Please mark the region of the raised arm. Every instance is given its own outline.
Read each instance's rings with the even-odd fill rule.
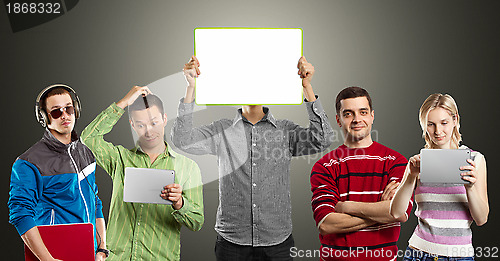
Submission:
[[[217,152],[217,146],[219,142],[219,135],[222,130],[222,126],[218,125],[217,122],[208,125],[197,127],[193,126],[194,93],[195,89],[195,79],[200,74],[199,63],[196,57],[192,56],[189,62],[183,67],[184,74],[187,84],[185,97],[180,102],[178,110],[178,116],[175,121],[171,131],[171,138],[174,145],[185,152],[198,155],[209,154],[215,155]]]
[[[115,158],[119,157],[119,151],[118,146],[104,140],[104,135],[109,133],[124,113],[124,108],[133,103],[137,97],[151,93],[147,87],[134,86],[120,101],[112,104],[98,115],[81,133],[81,140],[95,155],[97,163],[113,178],[115,166],[118,162]]]
[[[298,71],[298,73],[302,79],[302,83],[304,96],[305,98],[308,102],[312,102],[316,100],[316,97],[314,93],[312,88],[311,81],[315,72],[314,67],[311,63],[307,62],[306,58],[303,55],[299,60],[297,65]]]
[[[187,84],[186,92],[185,97],[183,102],[186,103],[191,103],[194,101],[195,83],[195,78],[197,78],[201,73],[199,69],[200,64],[197,58],[193,55],[190,59],[188,63],[186,63],[183,69],[183,70]]]
[[[312,88],[311,81],[315,71],[314,66],[310,63],[308,63],[305,57],[301,57],[297,65],[298,73],[302,79],[303,92],[306,100],[305,104],[309,118],[309,127],[305,128],[291,122],[289,122],[290,136],[290,150],[293,156],[309,155],[323,151],[330,146],[333,140],[333,130],[330,124],[320,101],[316,97]]]

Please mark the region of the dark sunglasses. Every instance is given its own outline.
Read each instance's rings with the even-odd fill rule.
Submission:
[[[74,107],[72,106],[65,106],[67,107],[63,107],[55,109],[49,112],[53,119],[56,119],[62,116],[63,112],[63,111],[67,111],[65,112],[70,115],[74,114]]]

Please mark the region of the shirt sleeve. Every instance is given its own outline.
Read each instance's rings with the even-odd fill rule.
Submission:
[[[305,128],[291,122],[289,127],[290,131],[290,150],[293,156],[297,156],[314,154],[323,151],[331,145],[333,141],[333,130],[329,122],[326,114],[319,99],[312,102],[305,102],[305,104],[309,118],[309,127]]]
[[[111,131],[114,126],[124,113],[124,110],[113,103],[96,117],[83,131],[81,135],[81,141],[94,153],[98,165],[101,166],[113,179],[115,174],[116,165],[119,161],[115,160],[119,157],[119,151],[118,146],[114,146],[112,143],[105,141],[103,136]]]
[[[178,162],[175,163],[176,175],[175,179],[182,187],[183,206],[179,210],[175,210],[171,213],[177,222],[184,225],[189,229],[196,232],[202,228],[204,221],[203,196],[202,183],[200,170],[198,166],[194,161],[184,158],[182,164],[178,167]]]
[[[393,164],[390,166],[388,174],[389,179],[388,182],[389,183],[394,180],[397,182],[401,183],[403,178],[406,167],[408,162],[406,158],[402,155],[398,154],[395,159]],[[413,206],[413,195],[409,202],[406,212],[406,216],[407,218],[410,216]]]
[[[313,193],[311,202],[313,213],[314,218],[318,227],[329,213],[335,213],[335,206],[340,198],[338,192],[338,188],[335,180],[331,174],[328,168],[323,165],[321,160],[316,162],[312,169],[310,178],[311,188],[312,193]]]
[[[214,123],[196,128],[193,127],[193,114],[194,102],[190,103],[184,103],[184,98],[182,98],[179,105],[178,112],[178,116],[175,121],[171,131],[171,139],[174,145],[185,152],[197,155],[209,154],[216,155],[217,151],[217,145],[219,142],[219,131]]]
[[[9,211],[9,222],[14,225],[20,236],[30,229],[36,226],[35,218],[35,209],[38,203],[40,195],[42,194],[42,188],[43,184],[41,175],[36,166],[24,160],[17,159],[12,168],[10,186],[9,199],[8,203]]]
[[[96,219],[99,218],[104,218],[103,212],[102,209],[103,208],[101,199],[97,196],[98,190],[97,184],[94,184],[96,195],[96,209],[95,216],[96,214]]]

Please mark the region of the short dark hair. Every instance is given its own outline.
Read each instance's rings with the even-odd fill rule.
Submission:
[[[369,103],[370,110],[373,110],[371,97],[370,96],[368,92],[364,89],[360,87],[354,86],[349,87],[345,88],[337,95],[336,100],[336,105],[335,103],[336,109],[336,113],[339,114],[340,112],[341,105],[341,101],[345,99],[361,97],[366,97]]]
[[[141,96],[136,99],[132,104],[128,106],[129,117],[131,117],[131,112],[136,111],[143,110],[150,107],[156,106],[158,108],[162,115],[164,114],[164,110],[162,101],[159,97],[153,94],[149,94],[146,96]],[[146,107],[146,103],[147,101],[147,105]],[[144,99],[145,97],[146,101]]]
[[[46,101],[49,97],[57,95],[68,94],[71,98],[73,103],[73,98],[68,90],[63,87],[56,87],[52,89],[40,98],[40,108],[46,112],[47,114],[48,112],[46,106]]]

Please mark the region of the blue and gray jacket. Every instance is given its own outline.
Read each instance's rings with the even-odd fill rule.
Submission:
[[[93,153],[78,139],[76,132],[72,132],[72,142],[68,144],[63,144],[46,129],[42,139],[17,158],[12,168],[8,206],[10,211],[9,222],[14,225],[20,236],[35,226],[42,225],[77,223],[91,223],[95,225],[95,218],[103,218],[101,201],[97,195],[98,190],[95,182],[95,176],[96,162]]]

